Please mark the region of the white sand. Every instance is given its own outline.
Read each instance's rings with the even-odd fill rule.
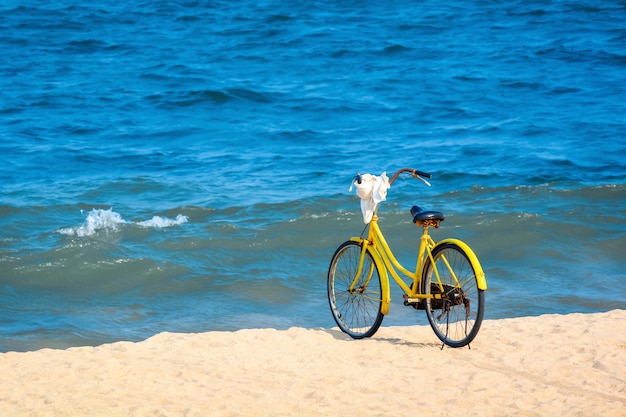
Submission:
[[[372,339],[353,341],[337,330],[309,330],[298,328],[280,331],[270,329],[196,334],[160,334],[140,343],[122,342],[93,347],[0,354],[0,416],[319,416],[626,416],[626,310],[615,310],[607,313],[558,315],[486,321],[470,349],[440,349],[440,344],[428,326],[402,327],[382,327]]]

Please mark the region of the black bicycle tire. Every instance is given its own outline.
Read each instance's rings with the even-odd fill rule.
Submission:
[[[336,323],[343,332],[356,340],[373,336],[380,326],[384,317],[381,311],[382,301],[382,288],[379,268],[371,254],[367,251],[364,265],[373,265],[373,275],[366,292],[354,291],[350,294],[348,289],[357,271],[363,246],[359,242],[351,241],[346,241],[338,247],[331,259],[327,277],[327,294],[331,313]],[[337,292],[340,286],[342,291]]]
[[[456,254],[452,262],[457,263],[454,267],[460,269],[454,273],[462,277],[461,281],[469,283],[461,288],[464,294],[462,298],[468,300],[469,309],[472,313],[472,319],[468,320],[467,306],[458,304],[452,306],[449,313],[445,315],[447,320],[445,333],[442,325],[436,317],[434,305],[439,302],[428,298],[424,303],[428,320],[437,337],[445,344],[454,348],[466,346],[474,340],[480,329],[484,317],[485,301],[484,290],[479,289],[476,274],[476,268],[465,251],[459,246],[454,243],[445,243],[435,247],[432,252],[432,258],[437,262],[443,253],[450,251]],[[432,266],[431,259],[427,258],[424,266],[422,280],[423,286],[422,290],[426,295],[431,293]],[[469,320],[471,327],[468,331],[462,329],[462,320],[454,321],[452,325],[454,331],[461,329],[464,337],[458,338],[449,334],[451,324],[449,322],[450,316],[454,314],[453,319],[460,316],[464,309],[466,316],[464,326],[467,327]],[[471,303],[477,304],[475,315]],[[444,275],[443,268],[438,268],[440,275]],[[444,277],[441,281],[446,281]],[[466,297],[466,293],[471,295]]]

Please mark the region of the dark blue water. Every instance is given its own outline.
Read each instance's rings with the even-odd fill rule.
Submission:
[[[395,183],[380,211],[382,228],[401,261],[412,266],[419,235],[407,211],[414,204],[446,212],[447,218],[434,238],[459,237],[475,248],[488,277],[486,318],[577,312],[594,312],[626,307],[626,4],[622,1],[535,1],[367,2],[186,1],[172,2],[0,2],[0,149],[4,161],[0,169],[0,351],[99,344],[119,340],[141,340],[162,331],[195,332],[256,327],[333,327],[325,293],[325,274],[334,248],[363,229],[358,198],[347,190],[355,172],[379,174],[408,166],[433,173],[432,188],[410,179]],[[424,315],[403,307],[397,291],[384,325],[427,324]]]

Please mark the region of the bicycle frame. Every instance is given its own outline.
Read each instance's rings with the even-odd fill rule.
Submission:
[[[466,252],[475,270],[479,290],[487,289],[485,275],[473,251],[464,243],[456,239],[446,239],[438,243],[431,238],[428,232],[428,227],[424,227],[420,243],[415,272],[411,272],[398,261],[387,243],[378,224],[378,217],[375,213],[370,224],[367,238],[355,237],[349,239],[362,244],[362,252],[358,270],[349,291],[353,291],[362,270],[363,263],[366,251],[370,253],[378,267],[381,278],[382,301],[381,310],[382,314],[388,314],[391,299],[390,295],[389,274],[405,293],[407,302],[415,303],[427,298],[440,299],[442,294],[424,294],[421,289],[423,270],[427,256],[429,258],[442,293],[444,292],[436,265],[432,256],[432,252],[436,245],[447,243],[453,243],[463,248]],[[374,271],[370,270],[365,284],[366,286]],[[411,280],[410,284],[404,281],[401,275]],[[447,264],[445,257],[443,262]],[[454,275],[450,268],[450,272]]]

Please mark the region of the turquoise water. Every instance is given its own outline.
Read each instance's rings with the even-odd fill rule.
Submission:
[[[0,351],[92,345],[120,340],[141,340],[162,331],[193,332],[260,327],[334,327],[325,295],[325,275],[331,255],[341,242],[363,230],[358,198],[347,190],[355,172],[390,173],[406,166],[433,173],[432,188],[407,178],[394,184],[380,210],[381,225],[401,261],[411,266],[420,235],[407,212],[413,204],[442,211],[448,216],[434,238],[459,237],[471,245],[481,260],[489,283],[486,319],[554,313],[593,312],[626,307],[626,83],[626,4],[622,2],[421,2],[150,2],[125,4],[27,1],[0,3],[0,149],[5,157],[0,172]],[[400,293],[395,291],[386,325],[427,324],[424,314],[402,306]]]

